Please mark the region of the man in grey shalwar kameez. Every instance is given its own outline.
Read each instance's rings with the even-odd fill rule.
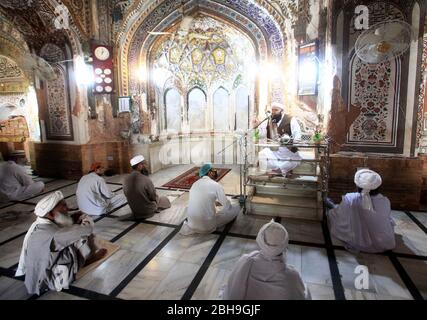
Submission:
[[[40,181],[36,182],[26,173],[23,167],[18,165],[12,161],[5,162],[0,162],[0,193],[8,198],[8,200],[17,201],[24,200],[31,197],[37,195],[43,191],[45,187],[44,183]]]
[[[152,181],[148,176],[148,172],[145,165],[145,158],[141,155],[137,155],[130,160],[130,163],[133,170],[124,180],[123,185],[123,190],[129,205],[131,209],[135,220],[146,219],[163,210],[171,207],[171,203],[167,197],[157,195],[156,190]]]
[[[34,212],[37,216],[37,219],[30,228],[25,237],[17,270],[15,276],[25,276],[25,285],[29,294],[37,294],[49,290],[61,291],[63,289],[68,289],[79,269],[83,266],[102,258],[106,253],[105,249],[97,249],[94,241],[93,230],[93,222],[87,215],[77,214],[69,217],[67,206],[61,191],[56,191],[39,201]]]
[[[377,253],[395,249],[394,223],[391,218],[391,208],[389,199],[378,192],[378,190],[382,183],[380,175],[372,170],[362,169],[356,173],[354,181],[360,191],[356,193],[349,193],[343,196],[341,204],[337,206],[333,205],[333,209],[329,211],[328,216],[332,235],[345,243],[345,247],[350,251],[357,252]]]
[[[228,300],[310,300],[311,296],[309,291],[304,284],[298,271],[293,267],[287,264],[286,260],[288,243],[289,242],[288,233],[282,225],[277,223],[272,221],[261,228],[257,236],[256,240],[261,250],[244,255],[238,260],[234,269],[230,275],[223,294],[223,299]]]

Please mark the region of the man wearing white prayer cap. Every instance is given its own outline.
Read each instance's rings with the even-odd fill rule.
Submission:
[[[256,241],[261,250],[243,255],[236,264],[234,269],[230,275],[223,294],[223,299],[228,300],[302,300],[311,299],[311,295],[303,282],[299,273],[294,267],[287,264],[287,251],[289,239],[287,230],[281,224],[277,223],[272,220],[261,228],[257,236]]]
[[[149,218],[160,211],[171,207],[171,204],[168,198],[164,196],[161,197],[157,195],[156,190],[152,181],[148,176],[148,171],[146,167],[145,158],[141,155],[137,155],[130,160],[130,164],[132,168],[132,172],[124,179],[123,190],[133,214],[135,220],[144,219]]]
[[[43,198],[36,206],[34,212],[37,217],[25,236],[18,267],[15,276],[25,276],[25,285],[29,294],[37,294],[49,290],[61,291],[63,289],[68,289],[76,274],[81,267],[102,258],[106,253],[105,249],[97,249],[94,241],[93,230],[93,221],[86,215],[79,212],[72,215],[68,215],[68,208],[61,191],[56,191]]]
[[[271,140],[279,141],[279,140],[297,143],[301,140],[301,127],[296,118],[284,113],[284,107],[281,103],[273,102],[271,106],[272,111],[270,120],[259,127],[261,138],[271,139],[266,142],[271,142]],[[277,151],[270,148],[265,148],[260,151],[258,156],[260,165],[260,170],[264,171],[271,170],[285,177],[298,167],[302,158],[296,147],[292,147],[280,146]]]
[[[346,247],[349,251],[358,252],[378,253],[394,249],[395,247],[394,223],[391,218],[391,208],[389,199],[381,194],[380,195],[379,189],[382,183],[381,175],[369,169],[362,169],[356,172],[354,181],[360,192],[354,193],[349,193],[342,197],[342,202],[339,206],[332,205],[328,215],[330,225],[331,233],[334,237],[344,242]]]

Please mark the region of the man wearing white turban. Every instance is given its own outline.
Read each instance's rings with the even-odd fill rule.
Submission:
[[[105,249],[97,249],[94,241],[93,230],[93,221],[86,215],[79,213],[68,215],[68,208],[61,191],[55,191],[39,201],[34,212],[37,217],[25,236],[18,267],[15,276],[25,276],[25,284],[29,294],[39,294],[44,291],[49,290],[60,291],[69,287],[79,269],[83,266],[102,258],[106,253]]]
[[[289,239],[287,230],[281,224],[277,223],[272,220],[261,228],[257,236],[256,240],[260,250],[242,256],[238,261],[234,269],[230,275],[223,294],[223,299],[228,300],[307,300],[311,299],[311,295],[303,282],[299,273],[295,268],[287,264],[286,259]]]
[[[265,124],[263,124],[259,127],[261,138],[267,138],[272,140],[281,141],[285,144],[289,142],[299,142],[301,139],[301,128],[296,118],[284,113],[284,107],[280,103],[274,102],[272,105],[272,115],[270,120]],[[276,173],[281,174],[285,177],[293,170],[298,167],[302,158],[296,147],[288,148],[284,146],[280,146],[276,152],[269,148],[265,148],[260,151],[258,156],[260,165],[260,170],[264,171],[268,170],[272,170]]]
[[[395,245],[394,224],[391,218],[391,209],[390,202],[388,198],[379,193],[379,188],[382,183],[381,175],[369,169],[361,169],[355,175],[354,181],[359,190],[357,193],[349,193],[342,197],[342,203],[337,206],[332,204],[328,216],[332,235],[345,243],[345,246],[349,251],[360,252],[376,253],[394,249]]]

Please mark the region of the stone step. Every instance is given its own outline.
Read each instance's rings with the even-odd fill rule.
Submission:
[[[321,203],[318,203],[319,207],[317,207],[316,200],[304,198],[304,206],[295,206],[303,204],[301,199],[291,202],[288,198],[296,198],[294,197],[274,197],[274,199],[270,197],[256,195],[246,201],[247,214],[251,214],[267,216],[275,216],[308,220],[322,221],[323,215],[323,208]]]
[[[318,194],[317,188],[303,188],[299,185],[285,185],[287,186],[267,184],[265,185],[259,184],[258,183],[255,187],[256,194],[265,195],[282,195],[287,196],[300,197],[317,198]]]
[[[317,186],[320,181],[318,177],[311,176],[307,175],[302,175],[294,176],[290,178],[286,178],[282,176],[275,176],[270,178],[267,174],[261,174],[259,175],[251,175],[248,177],[251,182],[258,183],[267,183],[284,185],[284,184],[288,185],[292,184],[299,185],[304,185],[310,187]]]
[[[316,208],[322,205],[321,203],[318,203],[317,199],[310,198],[304,197],[286,196],[270,195],[260,195],[256,194],[251,198],[251,202],[256,204],[269,205],[284,207],[293,207],[312,208]]]

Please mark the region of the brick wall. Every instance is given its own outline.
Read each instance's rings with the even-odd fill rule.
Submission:
[[[117,173],[124,173],[129,172],[129,147],[127,142],[111,142],[95,144],[77,145],[42,143],[36,143],[32,142],[30,145],[31,163],[33,169],[35,169],[40,176],[70,179],[78,179],[83,175],[88,173],[93,162],[101,162],[107,169],[112,169]]]
[[[343,194],[356,191],[356,187],[354,183],[354,175],[358,167],[367,167],[377,172],[381,175],[383,181],[382,190],[382,194],[386,196],[390,199],[393,209],[398,210],[406,209],[409,210],[419,210],[421,193],[423,181],[422,179],[423,169],[423,160],[419,158],[391,158],[370,156],[366,159],[359,156],[332,155],[331,158],[329,186],[329,195],[334,201],[339,202]]]

